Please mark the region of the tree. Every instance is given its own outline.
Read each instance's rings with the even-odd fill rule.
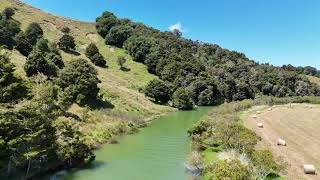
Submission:
[[[2,45],[9,49],[11,49],[13,48],[15,43],[14,38],[21,30],[20,27],[20,23],[17,21],[13,19],[9,18],[10,19],[4,18],[0,18],[0,46],[2,46]]]
[[[61,30],[61,32],[63,32],[65,34],[69,34],[71,31],[72,30],[68,27],[64,26]]]
[[[189,92],[184,88],[178,88],[174,93],[172,98],[173,100],[173,106],[179,109],[180,110],[189,110],[193,109],[193,105],[192,101],[190,97],[190,92]]]
[[[16,43],[15,48],[16,49],[23,55],[27,57],[31,52],[33,48],[32,44],[30,44],[30,43],[24,32],[20,32],[20,33],[16,35],[15,40]]]
[[[163,104],[167,103],[170,99],[171,95],[170,89],[163,81],[156,79],[154,80],[153,80],[146,86],[145,93],[146,96],[151,98],[155,100],[155,101]]]
[[[29,178],[28,175],[31,170],[35,170],[35,168],[48,163],[48,159],[55,159],[56,156],[52,153],[55,147],[55,131],[52,125],[53,120],[57,117],[57,106],[55,106],[54,101],[57,91],[51,82],[47,81],[34,85],[29,95],[33,98],[21,102],[14,108],[8,109],[0,113],[0,136],[5,142],[5,151],[6,155],[5,160],[7,162],[4,167],[9,176],[12,168],[14,170],[26,170],[26,178]]]
[[[124,65],[126,62],[126,58],[123,56],[118,57],[118,61],[117,59],[118,65],[119,65],[121,70],[124,70]]]
[[[102,16],[96,18],[96,27],[98,34],[100,34],[104,39],[108,33],[110,29],[114,26],[115,26],[120,23],[119,22],[117,18],[113,13],[105,11],[102,15]]]
[[[35,45],[38,39],[42,37],[44,33],[41,27],[38,23],[33,23],[29,24],[25,32],[25,35],[29,41],[30,44]]]
[[[41,73],[48,76],[49,77],[53,76],[57,76],[57,68],[54,63],[47,60],[44,53],[37,49],[31,52],[31,53],[28,57],[26,62],[24,66],[24,69],[28,77],[36,75],[39,73]]]
[[[14,75],[14,66],[10,61],[8,55],[4,54],[0,54],[0,70],[1,68],[0,75],[0,103],[7,103],[14,102],[18,100],[26,95],[27,91],[26,87],[23,84],[21,79],[15,76]]]
[[[233,96],[233,100],[236,101],[247,99],[252,99],[254,98],[254,94],[252,90],[248,84],[243,82],[238,82],[236,86],[236,92]]]
[[[227,160],[223,161],[218,161],[215,165],[213,172],[210,179],[217,180],[247,180],[252,179],[250,172],[248,167],[244,165],[238,160],[226,161]]]
[[[129,54],[132,56],[134,61],[140,62],[144,62],[147,55],[148,54],[149,54],[151,49],[155,44],[154,39],[146,37],[131,37],[126,41],[124,45],[124,49],[128,50]]]
[[[97,47],[94,43],[90,43],[86,49],[85,55],[90,59],[91,58],[96,54],[99,53],[99,49]]]
[[[307,96],[311,94],[310,90],[311,91],[310,85],[307,82],[299,80],[299,82],[298,80],[295,84],[295,91],[296,95],[301,96]]]
[[[316,75],[317,71],[317,69],[313,67],[309,66],[305,66],[307,67],[304,67],[304,72],[302,72],[308,75],[312,75],[312,76]]]
[[[201,106],[205,106],[212,105],[215,103],[215,97],[214,93],[210,90],[208,89],[206,89],[200,93],[198,98],[198,102],[197,104]]]
[[[64,69],[62,69],[59,75],[59,83],[62,88],[64,92],[64,96],[70,101],[66,103],[71,103],[75,102],[79,104],[79,105],[83,105],[87,104],[91,100],[96,100],[99,90],[98,86],[97,86],[100,81],[97,76],[97,72],[95,68],[89,64],[86,60],[82,59],[77,59],[71,61],[67,63]]]
[[[91,61],[96,65],[102,67],[106,67],[106,61],[103,56],[99,53],[96,53],[92,58],[91,56]]]
[[[178,29],[175,29],[172,31],[173,35],[174,35],[178,37],[181,37],[182,36],[182,32]]]
[[[64,34],[59,40],[58,44],[60,48],[67,51],[74,50],[75,50],[76,45],[73,36],[72,36],[68,34]]]
[[[46,60],[53,63],[60,69],[62,69],[64,67],[64,63],[60,54],[56,54],[56,53],[51,52],[49,53],[45,56],[45,58]]]
[[[48,53],[50,52],[49,43],[48,45],[49,41],[47,39],[41,38],[39,39],[38,40],[35,47],[36,49],[43,53]]]
[[[15,10],[13,8],[9,7],[5,8],[2,12],[2,16],[6,19],[11,19],[14,14],[15,14]]]
[[[124,25],[117,25],[119,26],[112,27],[109,32],[106,36],[105,38],[106,44],[115,46],[121,48],[122,48],[124,42],[131,36],[133,29],[132,27]]]
[[[79,125],[73,120],[64,118],[60,118],[54,122],[54,126],[56,130],[59,135],[56,141],[57,147],[55,150],[57,154],[59,159],[63,162],[65,162],[68,167],[78,166],[79,165],[88,163],[94,160],[95,158],[94,154],[93,153],[93,148],[87,145],[83,137],[84,136],[79,130]]]

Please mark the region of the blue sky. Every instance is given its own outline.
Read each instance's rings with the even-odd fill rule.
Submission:
[[[238,51],[245,53],[248,57],[259,62],[268,62],[275,65],[289,64],[306,66],[307,65],[315,66],[320,69],[320,0],[196,0],[118,0],[23,0],[24,2],[54,14],[80,20],[89,21],[94,21],[96,17],[106,10],[110,11],[119,17],[124,17],[141,22],[161,30],[166,30],[173,25],[180,25],[183,31],[184,37],[205,42],[215,43],[220,45],[225,48]]]

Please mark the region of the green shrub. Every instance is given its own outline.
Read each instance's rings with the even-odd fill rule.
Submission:
[[[38,39],[42,37],[44,33],[41,27],[38,23],[32,23],[30,24],[29,24],[25,32],[25,35],[31,45],[35,45]]]
[[[174,93],[172,97],[173,101],[173,106],[179,109],[180,110],[189,110],[193,109],[193,103],[190,97],[190,92],[187,90],[183,88],[178,88]]]
[[[170,89],[163,81],[155,79],[156,80],[152,80],[146,87],[145,91],[145,95],[153,99],[157,102],[164,104],[168,102],[170,100],[171,94]]]
[[[124,42],[131,36],[133,29],[132,27],[123,25],[117,25],[119,26],[112,27],[109,32],[105,38],[105,40],[106,44],[115,46],[121,48],[122,48]]]
[[[90,43],[86,49],[85,55],[90,59],[91,58],[96,54],[99,53],[99,49],[97,47],[94,43]]]
[[[248,180],[253,179],[251,175],[249,167],[245,165],[241,164],[242,163],[238,160],[233,160],[231,161],[218,161],[213,169],[213,172],[210,178],[208,179],[217,180]]]
[[[58,44],[61,49],[69,51],[71,50],[75,50],[76,45],[75,42],[74,37],[68,34],[64,34],[59,40]]]
[[[59,82],[64,92],[62,99],[64,99],[66,104],[71,104],[74,102],[78,103],[79,105],[83,105],[87,104],[91,100],[96,100],[99,91],[98,84],[100,81],[97,76],[97,70],[84,59],[77,59],[69,62],[65,67],[59,74]]]
[[[96,53],[95,55],[91,57],[91,61],[96,65],[102,67],[106,67],[106,61],[103,56],[99,53]]]

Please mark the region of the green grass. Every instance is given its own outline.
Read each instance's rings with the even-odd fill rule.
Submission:
[[[59,29],[67,25],[71,29],[71,33],[74,37],[77,45],[76,50],[81,54],[77,56],[62,52],[63,60],[67,62],[75,58],[82,58],[87,59],[84,54],[85,47],[92,42],[95,42],[101,53],[107,61],[108,68],[102,68],[95,66],[98,72],[98,76],[101,81],[99,86],[103,95],[104,99],[115,105],[113,109],[92,110],[74,105],[68,110],[80,116],[86,115],[88,120],[80,125],[82,131],[87,135],[88,141],[92,144],[96,142],[100,143],[105,141],[112,137],[121,126],[125,126],[123,122],[128,122],[128,119],[138,119],[146,121],[160,115],[175,110],[172,108],[154,104],[139,91],[150,81],[158,77],[148,73],[144,65],[133,61],[132,59],[124,50],[105,45],[103,38],[96,34],[95,24],[77,21],[55,16],[24,4],[14,0],[0,0],[0,11],[7,7],[12,7],[16,8],[15,19],[21,22],[21,28],[24,29],[32,22],[36,22],[40,24],[44,31],[44,36],[52,42],[57,42],[62,34]],[[26,58],[15,51],[11,51],[11,56],[12,62],[16,65],[16,69],[15,73],[23,78],[27,78],[23,69]],[[126,67],[131,69],[127,72],[121,71],[117,63],[118,56],[125,56],[127,60]]]

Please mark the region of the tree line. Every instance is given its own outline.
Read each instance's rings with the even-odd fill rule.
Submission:
[[[296,96],[319,95],[319,87],[300,74],[317,75],[316,70],[311,67],[306,67],[302,69],[291,66],[276,67],[268,64],[259,64],[249,59],[242,53],[225,49],[215,44],[204,43],[183,38],[182,33],[177,30],[170,32],[164,32],[148,27],[141,23],[132,22],[131,20],[118,18],[112,12],[105,12],[100,16],[96,18],[96,28],[98,33],[104,38],[106,44],[125,49],[132,57],[134,61],[140,62],[146,65],[149,72],[158,76],[160,80],[153,80],[145,89],[145,94],[157,103],[165,104],[169,102],[175,107],[185,110],[193,108],[193,105],[214,105],[223,102],[238,101],[246,99],[252,99],[258,96],[274,96],[279,97]]]

